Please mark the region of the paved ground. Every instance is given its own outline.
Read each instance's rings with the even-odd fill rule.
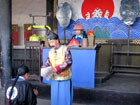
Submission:
[[[76,100],[72,105],[140,105],[140,75],[134,75],[130,74],[125,75],[115,74],[117,75],[113,75],[109,80],[104,83],[97,86],[96,87],[95,89],[75,89],[74,93],[75,93],[74,101],[75,100]],[[50,101],[49,99],[44,99],[45,98],[48,96],[42,94],[47,94],[42,91],[41,94],[42,95],[44,96],[42,100],[41,98],[37,98],[38,102],[38,104],[36,105],[50,105]],[[1,86],[0,88],[0,105],[4,105],[4,90],[1,89]],[[87,103],[95,103],[93,104],[87,104]],[[45,88],[49,89],[48,87]],[[84,104],[83,103],[87,102]]]
[[[37,105],[51,105],[50,102],[50,101],[51,100],[47,99],[42,98],[44,99],[38,98],[37,99]],[[0,105],[4,105],[4,89],[1,88],[1,84],[0,86]],[[90,104],[84,104],[74,103],[71,105],[92,105]],[[0,85],[1,83],[1,78],[0,80]],[[91,104],[94,105],[96,104]]]
[[[37,101],[38,102],[37,105],[50,105],[50,100],[46,99],[37,98]],[[0,105],[4,105],[4,90],[0,89]],[[78,103],[74,103],[72,105],[85,105],[85,104],[78,104]],[[87,104],[86,105],[87,105]]]

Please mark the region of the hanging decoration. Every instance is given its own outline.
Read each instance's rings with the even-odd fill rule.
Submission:
[[[71,6],[66,2],[64,3],[59,4],[57,10],[56,17],[61,27],[64,28],[68,27],[68,26],[70,22],[71,16],[72,18],[72,13]]]
[[[135,20],[139,13],[139,1],[137,0],[122,0],[121,2],[120,13],[122,17],[123,22],[127,25],[132,25],[135,21]]]

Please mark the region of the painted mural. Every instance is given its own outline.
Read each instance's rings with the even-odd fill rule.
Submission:
[[[104,0],[84,0],[84,1],[81,8],[82,16],[85,17],[83,18],[87,20],[88,19],[96,17],[103,17],[108,18],[112,17],[112,16],[114,12],[114,5],[113,0],[106,0],[108,1]]]
[[[79,21],[83,26],[88,35],[95,35],[97,39],[101,38],[102,39],[109,39],[107,38],[116,39],[127,39],[128,37],[128,26],[124,24],[120,17],[114,16],[115,12],[115,8],[116,8],[114,3],[113,0],[83,0],[83,2],[81,6],[78,7],[81,9],[82,19],[81,17],[76,19],[71,19],[70,24],[66,29],[66,38],[70,40],[75,33],[75,32],[73,29],[73,28]],[[133,39],[140,39],[140,17],[138,17],[133,25],[130,26],[130,38]],[[58,34],[61,40],[62,39],[64,38],[64,30],[58,23]],[[73,6],[72,8],[74,8]]]

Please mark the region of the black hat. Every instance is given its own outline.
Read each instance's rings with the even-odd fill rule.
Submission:
[[[55,40],[59,39],[58,35],[51,31],[50,31],[48,35],[47,34],[47,39],[50,40]]]
[[[23,65],[21,65],[18,69],[18,76],[22,76],[29,72],[29,70],[27,66]]]

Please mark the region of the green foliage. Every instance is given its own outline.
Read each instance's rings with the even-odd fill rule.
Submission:
[[[94,35],[95,35],[97,39],[109,39],[110,38],[110,34],[108,30],[106,29],[108,28],[104,28],[102,31],[99,26],[97,26],[92,30],[94,31]]]

